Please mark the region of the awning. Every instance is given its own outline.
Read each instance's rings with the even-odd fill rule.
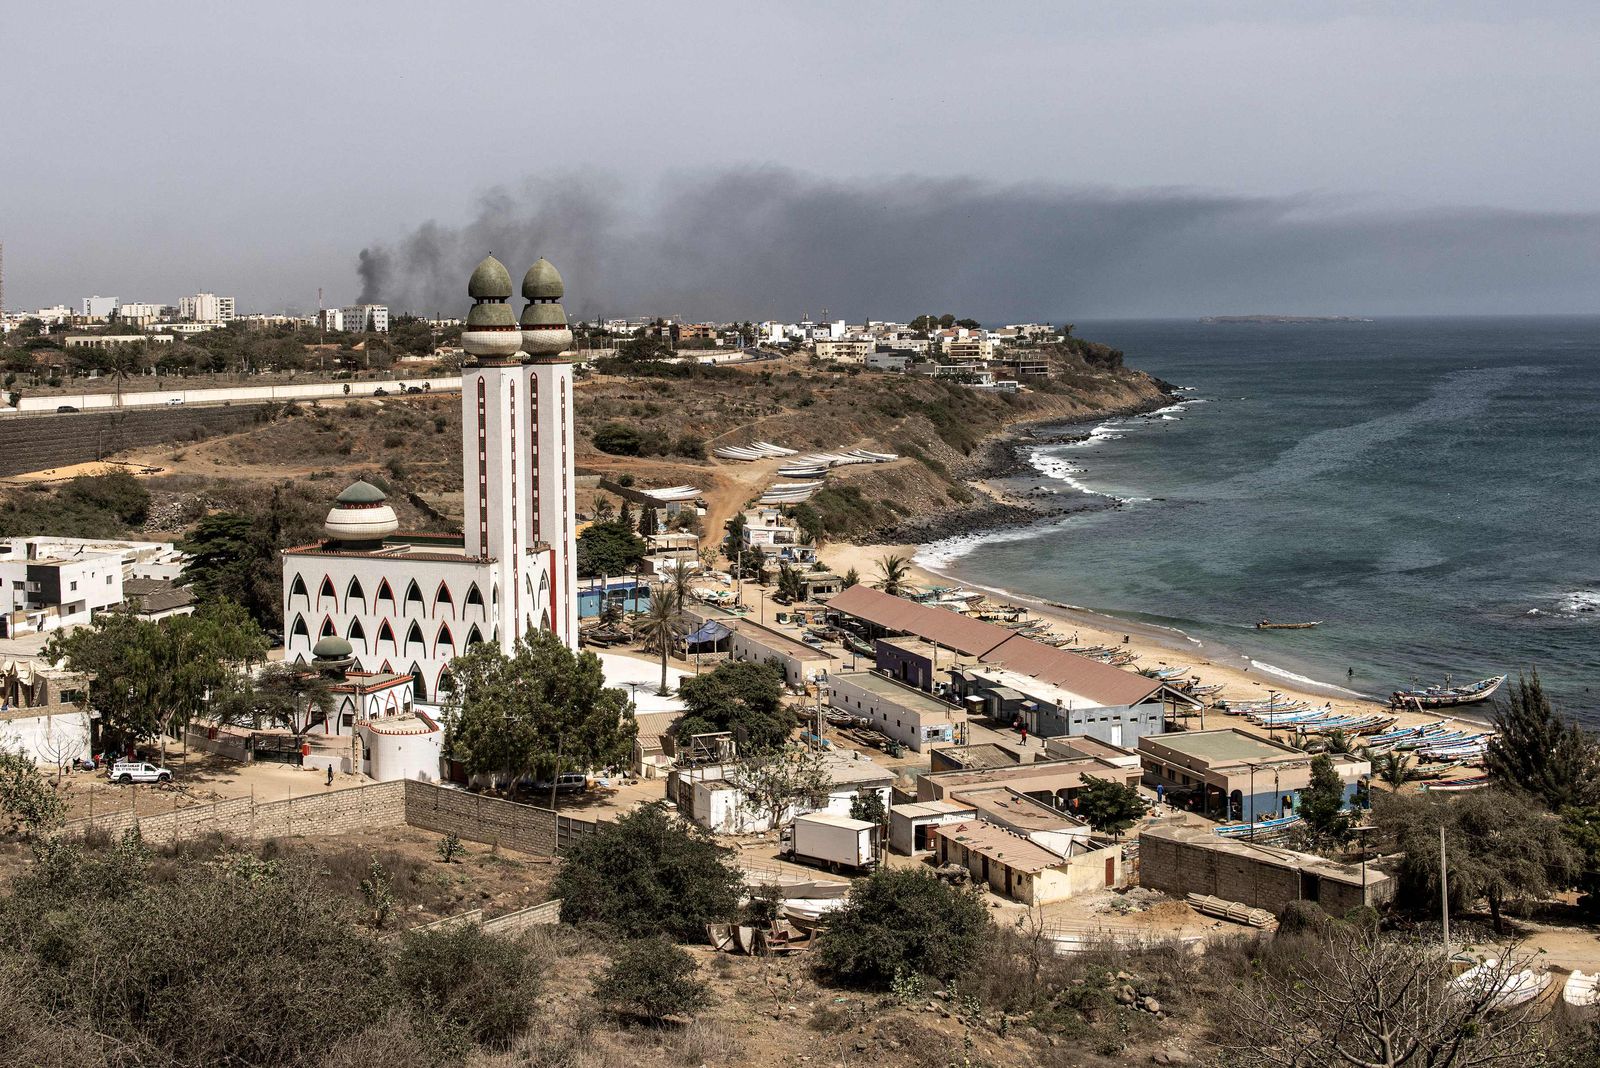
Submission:
[[[707,620],[699,629],[686,636],[684,640],[687,644],[698,644],[718,642],[729,636],[732,632],[730,628],[714,620]]]

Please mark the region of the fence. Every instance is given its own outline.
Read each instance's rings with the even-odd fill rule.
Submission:
[[[550,856],[579,837],[596,830],[597,822],[562,815],[552,810],[421,782],[395,780],[267,802],[241,797],[149,816],[123,811],[90,816],[67,822],[66,833],[80,835],[92,830],[118,835],[134,828],[150,843],[177,842],[217,832],[249,839],[301,835],[346,833],[372,827],[408,826],[536,855]]]

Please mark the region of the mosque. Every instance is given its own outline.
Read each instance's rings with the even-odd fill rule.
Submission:
[[[449,661],[477,641],[492,641],[507,651],[531,627],[551,631],[575,649],[578,641],[574,515],[572,337],[561,302],[565,287],[555,267],[542,258],[529,269],[521,285],[526,304],[519,322],[510,304],[513,283],[506,268],[491,255],[474,269],[467,289],[473,300],[461,340],[468,359],[462,369],[464,532],[444,535],[402,533],[382,490],[360,481],[341,492],[326,519],[322,540],[282,551],[286,662],[336,668],[352,693],[320,727],[325,734],[352,735],[359,724],[381,717],[435,711],[443,705]]]

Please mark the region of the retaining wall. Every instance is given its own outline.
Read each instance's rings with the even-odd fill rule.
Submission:
[[[35,416],[21,415],[0,419],[0,477],[95,461],[131,448],[193,440],[197,434],[208,436],[237,432],[269,417],[275,406],[266,403],[189,409],[173,408]]]

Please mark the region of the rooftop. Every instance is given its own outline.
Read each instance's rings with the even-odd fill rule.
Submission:
[[[1175,732],[1141,738],[1140,749],[1158,752],[1164,749],[1196,761],[1208,767],[1219,767],[1224,765],[1275,762],[1307,759],[1307,754],[1300,750],[1233,727],[1214,730],[1193,732]]]
[[[960,791],[952,795],[954,800],[968,804],[975,808],[981,817],[1019,832],[1086,831],[1087,825],[1008,787],[992,787],[984,789]]]
[[[1019,764],[998,768],[963,770],[925,774],[918,779],[919,791],[923,783],[947,796],[963,792],[961,788],[1002,787],[1008,786],[1027,793],[1054,792],[1079,788],[1084,785],[1084,776],[1124,781],[1129,770],[1091,758],[1075,760],[1038,761],[1031,764]]]
[[[965,746],[944,747],[939,750],[939,759],[966,770],[976,770],[1013,767],[1021,763],[1018,755],[1011,750],[995,743],[979,743]]]
[[[1215,834],[1212,828],[1168,823],[1159,821],[1140,831],[1140,838],[1156,837],[1248,859],[1286,869],[1314,874],[1323,879],[1358,887],[1363,885],[1363,867],[1359,865],[1346,865],[1314,855],[1266,845],[1252,843],[1245,839],[1224,838]],[[1388,882],[1392,877],[1379,870],[1376,865],[1366,865],[1367,886]]]
[[[902,706],[923,714],[947,716],[960,711],[957,707],[941,701],[922,691],[904,684],[879,672],[867,671],[837,672],[831,676],[833,681],[852,684],[889,699]]]
[[[977,810],[971,805],[948,800],[937,800],[893,805],[891,815],[909,818],[962,814],[975,815]]]
[[[936,828],[934,834],[960,843],[970,850],[1014,870],[1032,874],[1055,867],[1063,863],[1065,858],[1019,835],[980,819]]]

